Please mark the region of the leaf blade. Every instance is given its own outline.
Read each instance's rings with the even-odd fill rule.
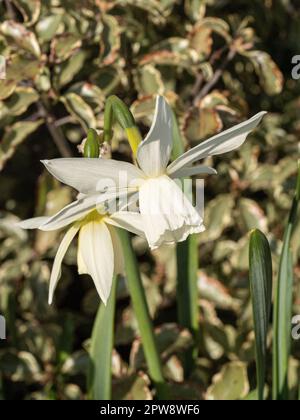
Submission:
[[[101,304],[98,311],[93,328],[91,340],[90,356],[90,360],[88,372],[88,386],[90,399],[97,400],[110,400],[112,392],[111,386],[112,354],[114,335],[114,326],[117,278],[115,276],[113,280],[111,292],[107,305]]]
[[[249,274],[252,300],[254,324],[256,348],[256,356],[258,395],[259,400],[263,400],[266,370],[267,337],[271,310],[272,296],[272,260],[270,248],[267,238],[259,229],[253,230],[250,237],[249,258]]]
[[[291,346],[291,337],[290,332],[292,313],[293,279],[293,266],[292,253],[290,247],[292,234],[297,222],[297,217],[300,198],[300,162],[298,162],[298,173],[295,194],[285,232],[279,266],[278,278],[276,292],[274,310],[274,323],[273,327],[274,331],[273,346],[273,400],[283,400],[288,399],[288,369]]]

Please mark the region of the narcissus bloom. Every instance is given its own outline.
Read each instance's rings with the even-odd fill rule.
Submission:
[[[79,158],[56,159],[44,162],[48,170],[59,180],[75,188],[80,192],[87,195],[90,200],[103,188],[114,194],[119,195],[125,192],[129,195],[137,191],[138,195],[139,209],[143,223],[143,229],[149,244],[152,249],[156,248],[164,243],[172,243],[185,240],[190,234],[204,231],[203,219],[199,213],[174,180],[195,175],[216,174],[215,169],[202,165],[193,165],[197,162],[210,156],[217,155],[229,152],[241,146],[250,132],[259,124],[265,112],[261,112],[250,119],[203,142],[183,154],[173,162],[169,164],[173,144],[172,133],[172,113],[170,107],[162,96],[158,96],[153,123],[147,136],[138,146],[136,154],[137,166],[129,163],[112,160]],[[126,187],[120,185],[120,175],[126,173],[127,181]]]
[[[172,131],[172,111],[163,97],[157,97],[155,114],[151,129],[144,141],[140,143],[137,153],[137,161],[139,166],[143,171],[146,177],[145,181],[141,186],[139,192],[140,211],[143,217],[145,233],[151,247],[155,248],[165,242],[177,242],[185,240],[189,234],[200,232],[204,230],[203,219],[175,182],[174,179],[196,175],[217,174],[215,169],[202,165],[192,165],[196,162],[209,156],[225,153],[237,148],[244,142],[249,132],[257,126],[265,112],[259,113],[251,119],[205,141],[183,154],[168,166],[173,146]],[[154,198],[159,201],[162,212],[154,217],[150,210]],[[177,211],[177,203],[184,205],[179,205]]]
[[[114,227],[119,227],[124,228],[138,235],[143,235],[141,228],[141,218],[139,214],[128,212],[117,212],[110,216],[100,211],[99,197],[98,196],[97,210],[95,209],[96,203],[94,196],[90,197],[85,196],[68,206],[52,217],[39,217],[26,220],[19,223],[19,226],[25,229],[33,229],[37,228],[45,231],[59,229],[71,224],[62,241],[57,251],[51,274],[49,292],[49,304],[52,303],[54,292],[61,274],[61,265],[64,257],[74,237],[79,233],[77,260],[79,274],[89,274],[92,278],[98,293],[102,301],[106,304],[111,289],[112,281],[114,274],[121,274],[124,272],[123,265],[123,256],[119,239]],[[92,205],[93,211],[88,207]],[[106,195],[107,200],[110,195]]]

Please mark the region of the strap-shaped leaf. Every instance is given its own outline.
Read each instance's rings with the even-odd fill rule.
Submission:
[[[198,353],[199,327],[199,311],[198,302],[199,296],[197,284],[198,256],[198,243],[197,236],[191,235],[183,242],[178,243],[176,248],[177,264],[177,311],[179,324],[183,327],[187,327],[193,335],[194,341],[193,346],[184,354],[184,366],[185,376],[188,377],[194,368]],[[172,160],[176,159],[184,153],[184,142],[181,134],[176,115],[173,110],[173,134],[173,147]]]
[[[112,353],[114,337],[114,323],[115,313],[116,291],[117,278],[115,277],[112,284],[111,293],[106,306],[103,304],[100,305],[93,328],[91,340],[90,355],[90,361],[88,373],[88,382],[89,398],[95,400],[111,400],[112,358]]]
[[[258,399],[263,400],[266,369],[267,337],[270,317],[272,297],[272,260],[270,248],[268,241],[264,234],[258,230],[254,230],[251,234],[250,240],[249,257],[249,272],[251,291],[254,323],[256,347],[256,360],[257,372],[258,394]]]
[[[299,201],[300,199],[300,163],[298,163],[298,173],[296,190],[285,232],[282,251],[280,260],[275,298],[274,313],[273,363],[273,399],[278,400],[285,400],[289,398],[288,381],[288,369],[291,346],[291,330],[293,283],[293,265],[292,256],[290,248],[291,237],[297,221]]]

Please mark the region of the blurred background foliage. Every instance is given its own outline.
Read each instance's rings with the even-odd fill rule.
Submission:
[[[115,93],[129,104],[143,132],[147,131],[153,110],[155,93],[164,94],[176,112],[187,148],[261,110],[269,111],[262,124],[239,151],[213,159],[219,176],[206,179],[206,233],[199,235],[199,255],[200,267],[198,276],[201,335],[197,367],[189,378],[184,378],[181,357],[193,342],[190,333],[176,324],[176,254],[172,247],[162,248],[151,254],[143,240],[134,238],[149,302],[155,325],[166,376],[172,385],[174,399],[229,399],[252,398],[255,386],[254,339],[248,280],[248,231],[257,227],[266,233],[271,243],[276,269],[285,221],[290,207],[299,155],[300,111],[300,82],[291,79],[291,57],[299,53],[300,25],[300,3],[296,0],[80,0],[5,0],[0,2],[0,53],[7,60],[6,79],[0,81],[0,242],[0,313],[7,317],[7,341],[0,341],[0,399],[85,399],[89,340],[99,301],[91,279],[77,274],[75,244],[68,253],[53,307],[47,304],[49,274],[61,232],[25,232],[14,226],[14,222],[27,217],[52,214],[74,198],[74,191],[53,180],[41,166],[39,159],[79,155],[77,147],[85,137],[88,127],[102,129],[105,97]],[[135,399],[153,399],[153,393],[145,366],[140,340],[126,285],[126,279],[122,279],[118,286],[115,347],[113,356],[114,398]],[[295,265],[294,312],[300,314],[300,220],[293,237],[293,252]],[[113,146],[113,158],[130,160],[130,150],[121,130],[116,129]],[[294,341],[290,377],[292,392],[298,391],[300,344]]]

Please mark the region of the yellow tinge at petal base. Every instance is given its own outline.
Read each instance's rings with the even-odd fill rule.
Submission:
[[[81,227],[82,227],[86,224],[92,222],[103,222],[103,219],[108,215],[104,213],[103,214],[98,212],[100,211],[96,210],[94,210],[92,211],[84,217],[84,218],[80,223]]]
[[[137,156],[137,153],[138,147],[142,140],[141,135],[138,128],[136,126],[132,126],[134,127],[126,128],[125,130],[129,143],[135,157]]]

